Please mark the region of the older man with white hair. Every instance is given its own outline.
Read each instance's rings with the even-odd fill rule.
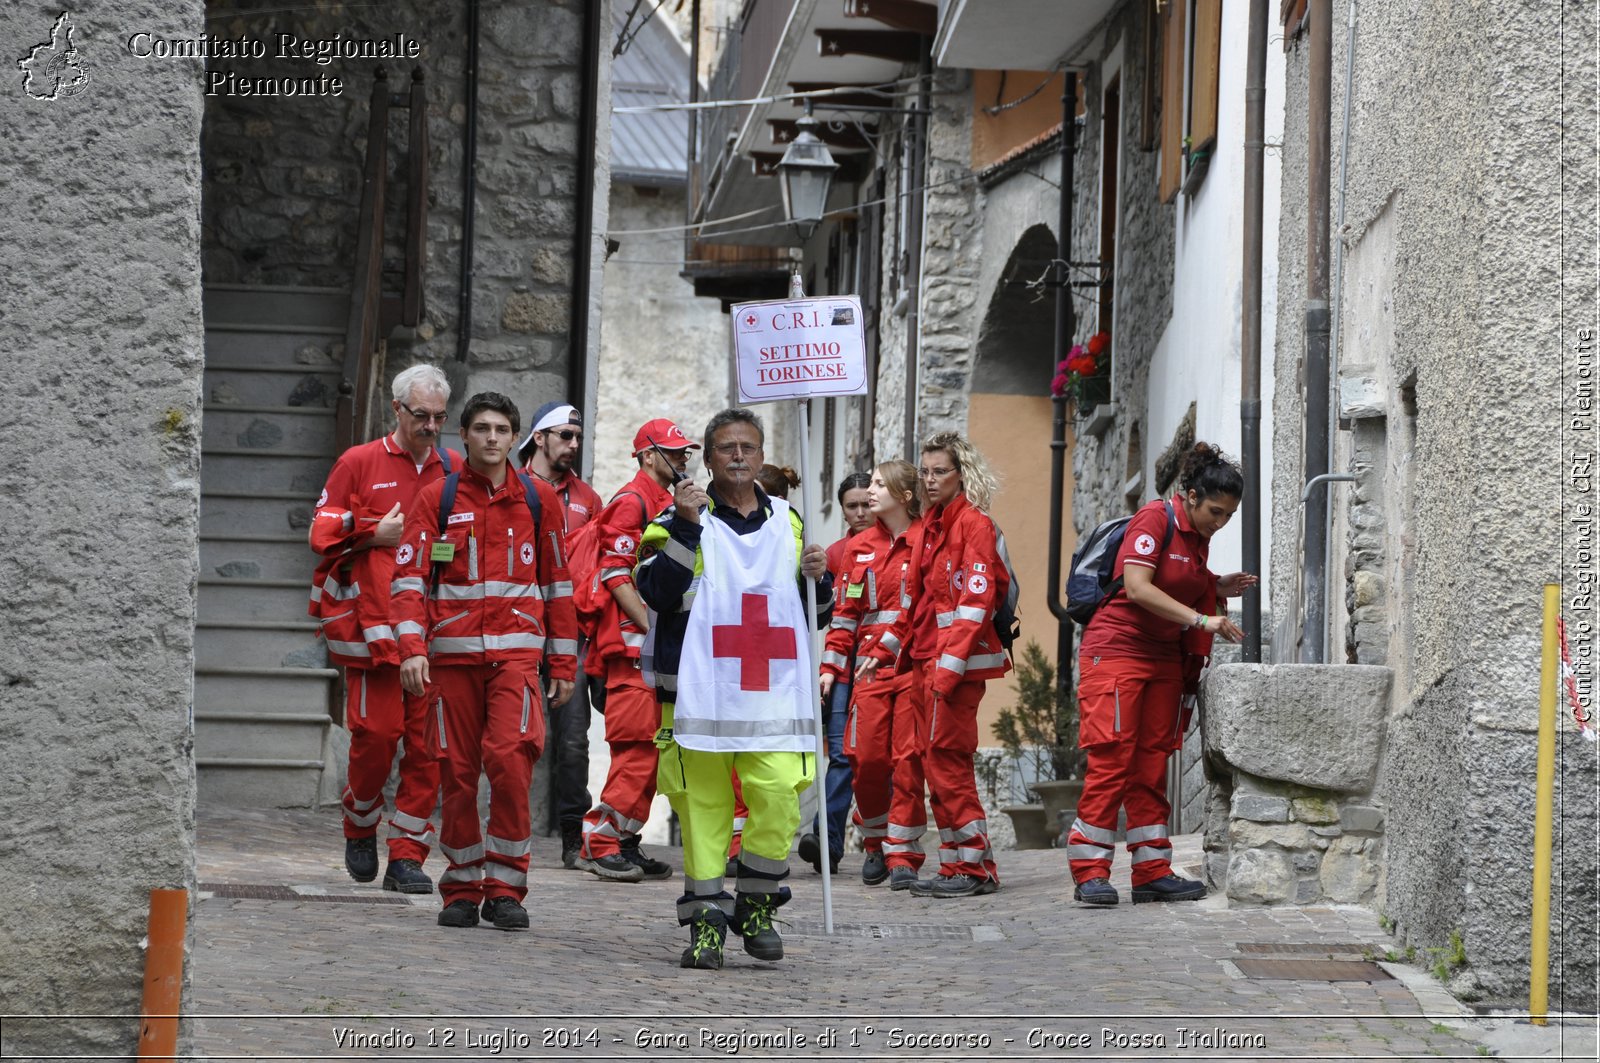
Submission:
[[[368,882],[377,877],[377,830],[383,811],[383,789],[402,738],[404,750],[390,827],[383,889],[411,894],[431,894],[434,884],[421,868],[437,836],[428,820],[438,799],[438,763],[426,752],[426,695],[414,697],[402,691],[397,640],[389,620],[390,586],[405,517],[421,487],[463,467],[461,455],[435,446],[446,417],[450,386],[440,369],[424,363],[399,373],[392,388],[395,431],[347,450],[336,462],[318,501],[309,536],[310,545],[323,557],[314,576],[309,612],[319,620],[331,659],[345,667],[347,694],[345,722],[351,734],[347,780],[342,796],[346,870],[355,881]]]

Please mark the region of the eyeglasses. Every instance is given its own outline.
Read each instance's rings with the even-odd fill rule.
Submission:
[[[443,424],[447,418],[447,411],[434,412],[414,409],[403,403],[399,403],[400,408],[413,418],[425,422],[437,422]]]
[[[754,444],[739,442],[716,444],[713,449],[718,453],[725,456],[739,456],[745,454],[759,454],[762,449],[761,444]]]
[[[559,431],[545,430],[547,434],[553,435],[565,442],[570,442],[575,438],[582,442],[582,432],[568,429]]]

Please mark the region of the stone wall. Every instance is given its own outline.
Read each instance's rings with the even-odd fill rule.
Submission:
[[[349,286],[353,267],[370,89],[376,66],[385,66],[394,92],[406,91],[413,65],[426,70],[430,143],[428,243],[424,320],[411,335],[390,340],[390,374],[420,360],[443,364],[456,356],[460,319],[463,134],[466,118],[466,7],[446,0],[407,0],[401,4],[295,9],[291,28],[303,38],[333,37],[384,39],[403,32],[421,46],[417,61],[337,60],[325,67],[276,59],[212,61],[246,76],[282,76],[324,71],[345,80],[343,95],[292,98],[216,96],[205,101],[205,270],[207,282]],[[476,214],[470,367],[484,374],[473,386],[517,387],[512,396],[527,408],[564,395],[574,251],[583,4],[573,0],[537,0],[519,5],[484,5],[480,27]],[[385,266],[400,268],[408,152],[405,110],[391,111],[391,185]],[[230,0],[212,6],[208,29],[217,34],[266,40],[282,25],[281,7]]]
[[[1592,214],[1551,209],[1594,193],[1593,153],[1559,150],[1550,129],[1594,127],[1593,64],[1594,11],[1482,10],[1460,5],[1422,12],[1362,6],[1355,46],[1346,214],[1341,376],[1371,382],[1338,454],[1362,479],[1341,495],[1335,570],[1336,648],[1397,667],[1377,788],[1387,821],[1384,872],[1376,902],[1407,945],[1443,950],[1459,934],[1470,969],[1451,988],[1496,1002],[1521,1004],[1527,987],[1529,858],[1532,834],[1532,763],[1538,695],[1540,583],[1558,570],[1562,481],[1558,473],[1563,355],[1594,300]],[[1278,479],[1285,490],[1298,478],[1299,300],[1303,287],[1306,41],[1291,41],[1285,128],[1277,404]],[[1559,743],[1563,838],[1593,837],[1596,819],[1592,748],[1582,756],[1569,725]],[[1595,931],[1591,917],[1553,946],[1551,988],[1571,1009],[1595,1007]],[[1593,912],[1593,842],[1562,847],[1554,910]],[[1339,174],[1346,38],[1341,29],[1333,40],[1333,174]],[[1392,283],[1369,288],[1362,280],[1392,260]],[[1299,559],[1280,549],[1274,574],[1292,573]],[[1284,605],[1293,581],[1277,578],[1274,593]],[[1345,26],[1345,4],[1337,3],[1332,22]]]
[[[130,1],[73,6],[71,45],[86,82],[55,78],[48,65],[66,49],[49,47],[61,7],[10,3],[0,14],[0,33],[30,65],[28,91],[14,66],[5,94],[8,166],[0,224],[6,245],[21,251],[7,291],[8,371],[12,394],[47,444],[15,447],[0,471],[0,493],[11,530],[0,558],[0,580],[7,589],[7,635],[0,643],[0,787],[9,796],[0,867],[8,900],[0,919],[0,998],[6,1013],[80,1016],[46,1021],[7,1018],[0,1033],[0,1050],[7,1058],[62,1053],[128,1058],[135,1052],[137,1021],[140,1006],[149,889],[194,886],[195,837],[191,710],[196,585],[202,338],[200,271],[200,62],[153,63],[131,57],[121,45],[136,31],[190,39],[207,28],[200,2]],[[115,470],[115,492],[65,489],[108,467]]]

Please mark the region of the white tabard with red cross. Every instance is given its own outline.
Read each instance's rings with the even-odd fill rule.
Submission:
[[[710,512],[704,513],[701,533],[702,574],[686,628],[679,668],[673,727],[675,740],[686,748],[714,752],[781,751],[816,753],[811,696],[809,641],[804,607],[798,591],[796,546],[787,503],[772,498],[773,511],[759,529],[741,537]]]

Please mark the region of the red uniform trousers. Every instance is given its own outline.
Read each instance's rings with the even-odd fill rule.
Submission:
[[[661,713],[654,689],[644,682],[637,660],[617,655],[606,663],[605,737],[612,757],[599,803],[583,819],[583,857],[593,860],[618,852],[621,839],[641,833],[656,792],[658,750],[653,740],[660,726]]]
[[[1169,805],[1166,790],[1166,771],[1169,754],[1182,745],[1179,710],[1183,684],[1179,662],[1129,657],[1082,657],[1079,662],[1080,744],[1089,758],[1084,788],[1069,839],[1070,871],[1075,882],[1109,877],[1119,808],[1126,810],[1126,845],[1132,858],[1132,885],[1138,886],[1170,874]]]
[[[399,744],[404,743],[388,841],[389,859],[425,862],[436,837],[430,819],[438,798],[439,770],[427,737],[427,698],[405,695],[400,683],[398,666],[387,666],[368,669],[346,668],[347,698],[345,720],[351,735],[346,784],[342,794],[344,833],[347,838],[374,837],[382,811],[383,788],[389,776]]]
[[[962,874],[998,882],[998,873],[989,842],[986,817],[977,790],[974,761],[977,744],[977,710],[986,686],[982,680],[964,681],[947,697],[934,702],[933,692],[938,660],[915,661],[914,698],[922,703],[918,713],[928,722],[920,744],[924,771],[941,840],[939,855],[941,877]]]
[[[476,901],[506,895],[520,902],[525,896],[531,841],[530,788],[533,766],[543,749],[545,727],[537,664],[509,660],[497,664],[467,665],[434,665],[431,670],[435,695],[428,730],[440,763],[443,794],[440,847],[450,864],[438,882],[445,908],[456,900]],[[487,775],[490,787],[488,834],[482,832],[478,808],[479,770]]]
[[[874,678],[868,688],[889,680],[903,686],[891,699],[890,745],[892,792],[883,850],[886,867],[904,866],[916,870],[922,866],[924,855],[920,840],[926,828],[927,807],[923,761],[923,747],[928,727],[927,706],[919,694],[918,665],[913,665],[913,671],[896,675],[890,680]]]
[[[851,765],[855,806],[853,820],[861,835],[866,852],[884,851],[895,785],[895,745],[905,728],[896,728],[896,703],[909,700],[910,675],[903,674],[872,678],[871,682],[855,684],[850,714],[844,735],[843,750]],[[921,777],[918,769],[915,783],[917,810],[921,811]],[[908,772],[908,791],[914,782]],[[912,728],[910,738],[915,739],[916,733]]]

